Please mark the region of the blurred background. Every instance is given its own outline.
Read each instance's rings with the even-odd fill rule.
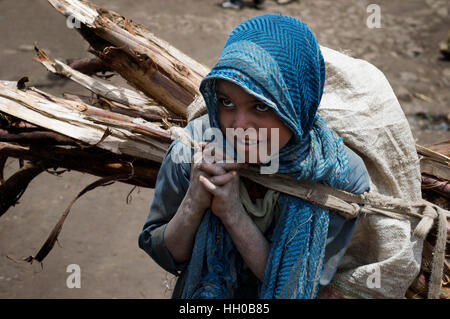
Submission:
[[[440,51],[440,42],[446,42],[450,31],[449,0],[372,1],[358,0],[302,0],[279,6],[274,0],[266,0],[265,10],[256,10],[249,5],[238,11],[222,9],[218,0],[94,0],[93,3],[117,12],[147,27],[150,31],[208,67],[213,67],[231,30],[243,20],[264,13],[281,13],[301,19],[312,29],[320,44],[370,62],[383,71],[390,83],[410,123],[417,144],[426,145],[450,139],[450,63]],[[24,263],[22,259],[36,253],[71,200],[87,185],[97,179],[93,176],[74,172],[67,172],[59,176],[43,173],[33,180],[19,202],[0,218],[0,298],[169,298],[174,278],[158,266],[138,246],[138,236],[147,217],[153,194],[153,189],[136,188],[131,194],[131,202],[127,203],[127,197],[133,187],[118,183],[90,191],[74,204],[61,232],[58,243],[41,265]],[[57,95],[67,92],[90,95],[87,91],[72,82],[49,75],[38,62],[33,61],[35,42],[52,57],[63,60],[90,57],[87,44],[76,31],[67,27],[65,18],[44,0],[0,0],[0,80],[16,81],[25,76],[30,77],[29,85]],[[81,270],[81,288],[68,289],[66,282],[69,275],[66,267],[71,264],[78,264]],[[379,26],[374,28],[373,11],[368,10],[369,4],[377,4],[380,13]],[[5,179],[19,167],[18,160],[7,160]],[[109,80],[118,83],[118,76]]]

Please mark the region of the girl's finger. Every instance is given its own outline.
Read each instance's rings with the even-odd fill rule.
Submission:
[[[210,180],[205,177],[201,175],[199,176],[199,180],[202,184],[211,194],[216,195],[218,188],[217,186],[213,184]]]
[[[222,175],[226,173],[226,171],[220,164],[212,163],[207,163],[203,162],[198,166],[199,168],[200,169],[210,175]]]
[[[235,160],[226,153],[225,153],[221,147],[215,147],[212,155],[214,156],[215,160],[215,162],[220,163],[231,163],[236,162]]]
[[[203,158],[202,154],[204,149],[207,144],[208,143],[203,142],[199,142],[198,144],[200,147],[201,148],[195,147],[194,150],[194,154],[192,158],[192,162],[194,163],[198,163],[202,161],[203,159]]]
[[[224,163],[222,164],[219,165],[225,170],[228,171],[240,170],[239,169],[245,168],[248,166],[244,163]]]
[[[237,172],[235,171],[230,171],[225,174],[217,176],[214,176],[209,179],[212,183],[218,186],[221,186],[226,184],[233,180],[234,177],[237,176]]]
[[[204,162],[200,164],[197,167],[205,172],[210,175],[222,175],[228,172],[229,171],[235,171],[241,169],[245,167],[245,164],[237,163],[206,163]]]
[[[201,163],[202,161],[202,154],[201,152],[198,152],[194,153],[194,154],[192,158],[192,162],[195,164]]]

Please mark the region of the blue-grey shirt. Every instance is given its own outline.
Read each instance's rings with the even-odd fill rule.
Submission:
[[[167,225],[178,209],[189,187],[192,150],[178,140],[171,144],[161,165],[154,190],[154,197],[147,220],[139,237],[139,247],[145,251],[164,269],[177,276],[182,274],[187,263],[177,264],[164,243],[164,232]],[[324,266],[319,285],[327,285],[333,277],[350,241],[358,219],[346,219],[335,212],[330,211],[330,218],[328,234],[325,251]],[[344,190],[356,194],[364,193],[370,189],[370,179],[364,163],[360,157],[347,147],[346,148],[350,167],[349,172]],[[209,125],[207,114],[187,124],[185,129],[196,141],[204,141],[203,134]],[[175,148],[175,157],[171,156]]]

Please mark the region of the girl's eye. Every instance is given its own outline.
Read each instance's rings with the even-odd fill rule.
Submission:
[[[260,112],[264,112],[269,110],[270,108],[270,107],[264,104],[257,104],[255,107],[256,110]]]
[[[219,103],[226,107],[234,107],[234,105],[230,99],[224,98],[219,98]]]

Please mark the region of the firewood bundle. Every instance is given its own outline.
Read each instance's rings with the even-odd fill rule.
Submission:
[[[98,58],[72,61],[71,66],[60,61],[51,59],[45,52],[36,47],[37,59],[50,72],[73,80],[94,93],[90,97],[67,94],[60,98],[31,87],[26,87],[26,77],[15,83],[0,82],[0,116],[1,124],[0,135],[1,141],[0,169],[4,165],[7,158],[12,157],[26,161],[19,171],[4,182],[1,175],[0,214],[4,214],[10,206],[15,204],[31,180],[41,172],[59,168],[74,170],[100,176],[128,176],[123,182],[145,187],[153,187],[161,161],[172,140],[170,130],[172,126],[184,127],[187,121],[186,115],[187,107],[199,94],[198,89],[201,79],[209,70],[167,43],[159,39],[142,27],[115,13],[97,7],[85,1],[76,1],[69,3],[65,1],[49,0],[50,4],[67,17],[79,22],[77,30],[90,44],[90,51]],[[111,70],[128,81],[136,90],[114,86],[109,82],[90,75]]]
[[[0,81],[0,216],[18,201],[32,179],[44,171],[59,174],[68,169],[99,176],[100,179],[83,189],[70,204],[38,253],[26,260],[42,262],[52,248],[74,201],[86,192],[96,187],[118,181],[142,187],[154,187],[160,164],[172,140],[176,138],[173,129],[183,127],[194,114],[189,114],[189,107],[201,99],[198,88],[201,80],[208,72],[207,68],[155,36],[145,28],[114,12],[97,7],[87,1],[48,0],[51,5],[65,16],[78,22],[76,29],[90,45],[89,51],[96,56],[92,59],[77,60],[66,63],[52,58],[36,46],[37,60],[50,72],[74,81],[92,92],[91,96],[67,94],[57,97],[32,87],[26,87],[27,77],[15,82]],[[423,175],[422,185],[428,200],[448,210],[450,193],[450,141],[426,148],[417,145],[418,153],[422,156],[421,163]],[[271,187],[334,209],[352,214],[354,206],[333,197],[334,193],[320,186],[268,176],[263,178],[248,170],[247,177]],[[433,227],[425,241],[423,271],[408,291],[408,298],[418,298],[426,296],[430,256],[435,244],[437,230]],[[20,159],[21,168],[5,181],[3,177],[3,169],[8,158]],[[115,86],[104,79],[106,73],[122,76],[134,89]],[[450,270],[447,250],[442,285],[443,296],[449,293]],[[350,202],[357,198],[345,194]]]
[[[75,1],[49,0],[50,4],[74,23],[75,28],[90,45],[90,50],[97,58],[73,61],[68,64],[51,58],[36,46],[37,60],[50,72],[70,79],[91,91],[92,96],[66,94],[62,97],[57,97],[32,87],[26,87],[27,77],[15,82],[0,81],[0,216],[18,201],[32,179],[44,171],[59,174],[65,170],[73,170],[101,177],[98,181],[84,188],[76,198],[95,187],[117,181],[143,187],[154,187],[160,164],[173,138],[171,128],[185,127],[187,120],[187,107],[200,95],[198,89],[201,80],[209,70],[167,43],[158,38],[141,26],[116,13],[95,6],[87,1]],[[73,201],[55,227],[40,251],[28,260],[42,261],[52,248]],[[110,71],[123,77],[136,90],[115,86],[103,79],[92,75],[100,75]],[[3,177],[3,169],[8,158],[20,159],[21,168],[5,181]]]

